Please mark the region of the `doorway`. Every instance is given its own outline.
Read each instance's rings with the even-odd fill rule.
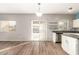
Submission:
[[[31,40],[34,41],[45,41],[47,37],[47,29],[46,22],[44,21],[36,20],[32,20],[31,27],[32,32],[31,33]]]

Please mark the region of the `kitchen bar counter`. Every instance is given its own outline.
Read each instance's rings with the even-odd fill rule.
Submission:
[[[62,40],[60,41],[62,42],[61,45],[64,51],[71,55],[79,55],[79,34],[77,33],[67,33],[69,34],[66,33],[61,35],[62,36]]]
[[[61,42],[61,36],[63,33],[79,33],[79,31],[70,31],[70,30],[69,31],[63,31],[63,30],[62,31],[51,31],[56,34],[55,35],[53,34],[53,38],[56,35],[56,38],[53,39],[53,41],[56,41],[56,42]],[[79,35],[74,35],[74,37],[77,37],[78,38],[77,36]],[[73,36],[73,35],[72,35]]]
[[[71,34],[64,34],[62,35],[74,38],[79,39],[79,35]]]
[[[53,31],[51,32],[60,33],[79,33],[79,31]]]

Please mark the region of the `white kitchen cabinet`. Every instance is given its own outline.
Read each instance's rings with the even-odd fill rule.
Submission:
[[[55,44],[57,40],[56,36],[56,33],[53,32],[52,34],[53,36],[53,41]]]
[[[63,35],[62,36],[62,47],[64,51],[71,55],[79,55],[79,46],[78,48],[79,44],[79,39],[67,36]]]
[[[79,19],[75,20],[73,20],[73,27],[75,28],[79,28]]]

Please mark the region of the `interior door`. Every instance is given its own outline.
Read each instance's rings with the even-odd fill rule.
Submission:
[[[46,40],[46,23],[44,21],[34,20],[32,22],[32,41],[42,41]]]

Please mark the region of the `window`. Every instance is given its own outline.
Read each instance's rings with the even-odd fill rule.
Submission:
[[[0,21],[0,32],[14,32],[16,29],[16,21]]]

